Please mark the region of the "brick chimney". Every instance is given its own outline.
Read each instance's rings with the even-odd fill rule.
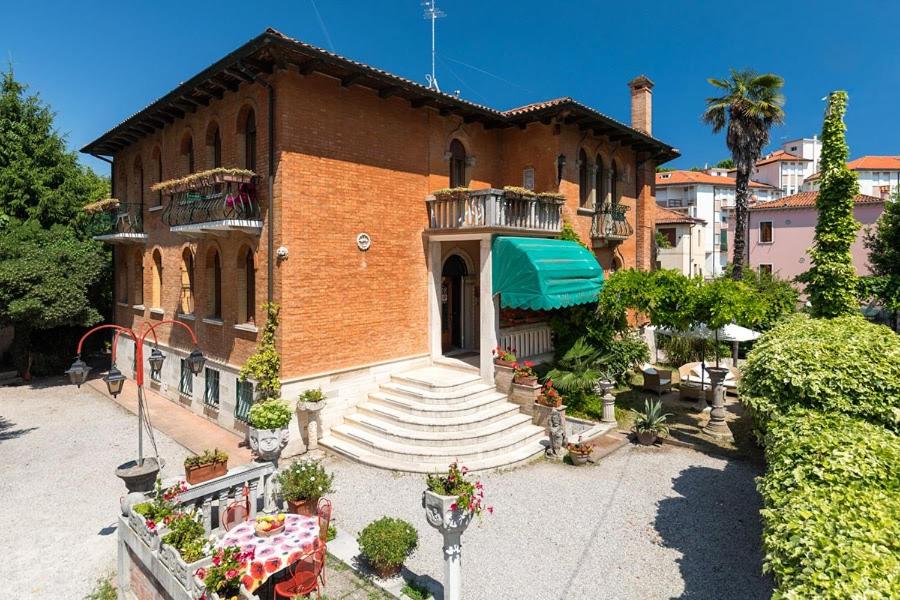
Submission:
[[[654,83],[644,75],[639,75],[628,83],[631,90],[631,126],[636,129],[652,136],[652,90]]]

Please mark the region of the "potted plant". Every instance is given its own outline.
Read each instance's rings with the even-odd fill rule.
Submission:
[[[301,393],[298,399],[298,409],[313,412],[320,411],[325,405],[326,401],[326,397],[320,388],[316,388],[307,390]]]
[[[212,558],[212,564],[206,567],[202,567],[195,572],[195,577],[202,581],[205,590],[203,596],[209,600],[236,600],[242,596],[242,582],[246,578],[252,581],[252,576],[247,572],[250,563],[254,556],[252,550],[244,553],[239,546],[230,546],[216,551]]]
[[[162,489],[161,479],[157,478],[152,498],[145,501],[134,504],[129,512],[129,523],[141,539],[153,550],[157,549],[160,536],[165,534],[168,525],[176,513],[178,495],[187,489],[183,481],[168,488]]]
[[[485,506],[483,486],[480,481],[471,481],[467,478],[468,470],[465,466],[460,467],[456,461],[450,464],[446,475],[431,474],[426,477],[426,489],[423,495],[423,504],[429,524],[440,529],[457,529],[460,533],[467,527],[473,515],[481,518],[485,509],[490,515],[493,511],[493,506]]]
[[[529,385],[534,386],[537,382],[537,375],[533,369],[534,363],[530,361],[525,361],[521,363],[517,362],[513,364],[514,372],[514,383],[522,385]]]
[[[168,531],[161,539],[160,554],[160,560],[186,589],[190,589],[191,576],[201,565],[207,554],[207,542],[204,527],[195,515],[191,513],[176,513],[169,522]]]
[[[277,462],[282,450],[288,441],[288,427],[292,414],[287,404],[279,399],[274,399],[255,404],[250,408],[248,420],[248,435],[251,448],[257,456],[259,460]]]
[[[282,495],[287,503],[289,512],[296,514],[315,516],[318,501],[321,496],[332,491],[333,474],[328,473],[319,461],[310,461],[303,460],[293,462],[290,466],[277,475]]]
[[[359,534],[358,541],[361,553],[378,576],[382,578],[387,578],[397,575],[401,570],[406,559],[411,555],[418,545],[418,534],[414,527],[409,523],[400,519],[384,517],[367,525]]]
[[[516,362],[515,349],[497,347],[491,352],[494,356],[494,364],[512,368]]]
[[[188,484],[193,485],[218,477],[223,476],[227,471],[228,455],[224,452],[217,449],[211,451],[207,449],[201,454],[197,456],[192,456],[185,459],[184,464],[185,473]]]
[[[562,397],[556,388],[554,387],[552,379],[547,379],[541,388],[541,392],[536,401],[537,403],[550,408],[560,408],[562,405]]]
[[[669,432],[666,422],[669,413],[662,414],[662,404],[660,400],[655,400],[645,399],[644,412],[640,412],[633,410],[635,416],[633,430],[639,442],[643,445],[653,445],[660,436],[667,436]]]
[[[585,464],[588,460],[593,450],[593,445],[588,442],[583,442],[580,435],[576,443],[568,443],[567,448],[569,457],[573,465],[578,466]]]

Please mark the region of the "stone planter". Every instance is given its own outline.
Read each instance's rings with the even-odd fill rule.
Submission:
[[[310,402],[302,401],[298,402],[296,411],[298,419],[298,426],[305,451],[318,449],[318,441],[323,435],[323,430],[321,416],[321,412],[325,407],[327,400],[316,402]]]
[[[513,367],[516,361],[511,361],[498,359],[494,359],[494,364],[497,366],[501,366],[511,368]]]
[[[317,510],[318,498],[314,499],[286,500],[289,513],[313,517],[317,515]]]
[[[156,551],[160,545],[160,538],[167,532],[167,528],[160,523],[153,531],[147,527],[146,518],[133,510],[131,506],[128,517],[129,524],[140,539],[148,546],[151,551]]]
[[[533,416],[535,404],[537,399],[541,393],[541,387],[536,381],[532,384],[527,384],[512,383],[509,395],[509,401],[520,406],[520,412]]]
[[[513,383],[514,369],[510,366],[500,364],[495,361],[494,377],[495,385],[500,393],[510,394]]]
[[[534,402],[532,409],[532,423],[539,426],[544,427],[546,433],[550,435],[550,416],[554,410],[559,411],[562,419],[563,432],[567,430],[566,419],[566,405],[561,404],[557,407],[552,407],[544,405],[538,402]]]
[[[250,447],[255,454],[258,461],[277,463],[283,449],[287,444],[289,436],[289,431],[287,427],[276,429],[257,429],[252,427],[248,427],[248,434]]]
[[[204,557],[192,563],[186,563],[181,556],[177,548],[164,543],[161,543],[159,551],[159,558],[162,563],[173,575],[189,594],[193,591],[195,584],[194,574],[198,569],[211,563],[211,557]]]
[[[514,384],[529,386],[533,386],[537,384],[537,376],[514,376]]]
[[[583,465],[587,463],[591,453],[586,454],[576,453],[569,451],[568,454],[573,465],[578,466]]]
[[[640,444],[647,446],[654,445],[658,438],[658,433],[655,431],[636,431],[635,434],[637,439]]]
[[[165,464],[155,458],[144,458],[143,462],[131,461],[125,463],[119,466],[116,470],[116,474],[124,483],[129,493],[134,492],[148,492],[153,491],[159,471]]]
[[[213,463],[185,469],[186,482],[191,485],[195,485],[227,474],[227,463]]]

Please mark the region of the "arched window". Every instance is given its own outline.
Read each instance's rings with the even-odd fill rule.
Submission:
[[[255,322],[256,298],[255,275],[255,266],[253,252],[250,248],[246,248],[239,253],[237,266],[238,270],[238,323],[251,323]]]
[[[117,301],[127,305],[129,292],[129,273],[131,269],[126,253],[122,250],[115,250],[117,265],[116,273],[117,295]]]
[[[195,164],[194,147],[192,137],[190,133],[186,133],[181,144],[181,153],[184,157],[184,162],[188,173],[193,173],[195,170]]]
[[[207,315],[212,318],[221,319],[222,313],[221,291],[222,289],[222,278],[221,257],[216,249],[211,249],[207,255],[206,265],[207,281]]]
[[[449,150],[450,154],[450,161],[449,186],[452,188],[463,187],[467,187],[466,166],[467,159],[465,147],[459,140],[453,139],[450,144]]]
[[[144,175],[142,162],[139,156],[137,157],[134,164],[134,177],[133,184],[135,187],[133,196],[131,196],[130,201],[140,204],[143,208],[144,194]]]
[[[206,140],[208,156],[207,157],[209,165],[213,168],[217,168],[222,166],[222,147],[220,130],[216,122],[211,122],[208,128]]]
[[[133,281],[132,283],[134,299],[133,304],[138,306],[144,304],[144,278],[143,255],[143,251],[137,250],[133,258],[134,272]]]
[[[599,208],[604,206],[606,202],[606,195],[605,197],[606,187],[604,181],[605,174],[601,157],[598,153],[596,157],[595,186],[595,208]]]
[[[583,149],[579,151],[578,163],[579,171],[579,205],[582,207],[586,207],[590,198],[591,186],[590,176],[588,160],[585,152]]]
[[[617,205],[619,201],[619,181],[618,167],[616,161],[613,159],[611,166],[609,180],[610,178],[610,192],[611,202],[613,205]]]
[[[244,122],[244,145],[245,167],[255,173],[257,166],[257,133],[255,115],[254,111],[250,109]]]
[[[189,248],[185,248],[182,253],[181,272],[181,282],[180,309],[181,313],[187,315],[193,314],[194,310],[194,258],[193,254]]]
[[[160,252],[158,249],[153,251],[152,258],[151,272],[152,278],[151,303],[151,308],[158,308],[162,306],[161,294],[162,288],[162,261]]]
[[[163,181],[163,170],[161,152],[160,148],[156,147],[152,154],[152,158],[155,164],[156,178],[155,184]],[[162,206],[162,193],[160,190],[157,194],[157,206]]]

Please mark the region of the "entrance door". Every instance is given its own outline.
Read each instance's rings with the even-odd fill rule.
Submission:
[[[451,255],[444,264],[442,272],[441,289],[441,329],[442,351],[446,352],[455,348],[462,348],[462,309],[463,299],[462,295],[463,279],[466,275],[466,266],[463,260],[457,255]]]

